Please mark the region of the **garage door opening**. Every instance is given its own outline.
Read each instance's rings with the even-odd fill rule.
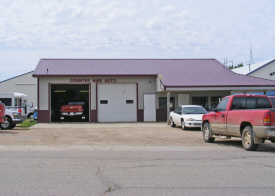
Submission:
[[[51,84],[51,122],[89,122],[89,84]],[[83,109],[83,114],[80,115],[72,112],[67,114],[68,115],[61,115],[61,111],[60,110],[61,106],[70,105],[72,104],[77,104],[82,105]]]

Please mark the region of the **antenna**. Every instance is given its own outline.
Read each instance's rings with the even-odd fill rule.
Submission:
[[[232,69],[233,67],[233,61],[228,61],[226,60],[228,59],[224,59],[224,64],[227,68],[228,63],[232,62],[230,63],[232,63]]]
[[[252,64],[254,64],[254,61],[252,52],[251,43],[250,45],[250,52],[249,65]]]

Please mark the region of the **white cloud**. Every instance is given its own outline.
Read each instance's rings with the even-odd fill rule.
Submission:
[[[250,43],[252,47],[255,60],[260,61],[273,58],[275,47],[273,43],[275,32],[273,25],[275,18],[275,3],[269,0],[257,1],[244,0],[223,1],[218,0],[208,1],[193,1],[189,0],[179,1],[174,0],[168,1],[157,0],[151,1],[136,0],[132,1],[121,0],[103,1],[90,1],[66,0],[58,2],[53,0],[33,1],[7,1],[0,1],[0,68],[8,66],[17,70],[29,72],[30,68],[34,69],[39,59],[51,57],[60,58],[182,58],[216,58],[222,62],[226,58],[237,63],[248,61]],[[16,73],[7,68],[8,72],[0,76],[0,81],[11,76]]]

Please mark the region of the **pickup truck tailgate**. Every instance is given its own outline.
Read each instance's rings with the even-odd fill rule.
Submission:
[[[66,106],[62,106],[61,110],[63,111],[61,112],[81,112],[82,110],[82,106],[80,105],[64,105]]]
[[[275,108],[271,109],[271,120],[270,118],[271,122],[271,126],[275,126]]]

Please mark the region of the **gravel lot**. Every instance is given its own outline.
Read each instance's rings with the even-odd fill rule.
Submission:
[[[172,128],[165,123],[97,123],[93,124],[89,123],[80,124],[74,123],[41,123],[33,126],[28,129],[22,129],[18,126],[11,130],[0,130],[0,141],[1,145],[7,146],[11,145],[22,146],[24,145],[29,146],[79,146],[83,145],[88,146],[208,146],[214,144],[208,144],[203,141],[201,132],[199,129],[195,129],[183,131],[180,127]]]

